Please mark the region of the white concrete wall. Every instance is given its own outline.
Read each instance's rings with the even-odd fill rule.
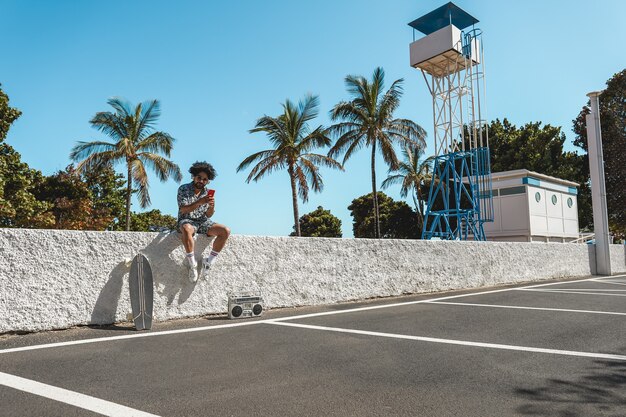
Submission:
[[[308,238],[232,236],[213,269],[209,280],[192,284],[187,281],[185,268],[182,264],[184,252],[177,233],[91,232],[44,230],[0,229],[0,332],[45,330],[89,324],[106,324],[125,320],[130,308],[128,284],[129,265],[124,261],[141,250],[150,259],[154,275],[155,294],[154,311],[156,321],[225,312],[227,307],[227,293],[232,290],[261,288],[267,308],[290,306],[323,304],[385,296],[477,287],[561,277],[590,276],[594,262],[592,245],[519,243],[511,242],[468,242]],[[615,245],[614,257],[621,265],[613,268],[614,273],[626,270],[623,246]],[[198,237],[196,254],[209,251],[210,239]]]

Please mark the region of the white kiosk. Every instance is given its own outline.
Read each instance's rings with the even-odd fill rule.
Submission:
[[[579,232],[577,198],[577,183],[523,169],[510,171],[492,173],[494,217],[494,223],[484,223],[485,234],[488,241],[557,242],[569,242],[579,238]]]

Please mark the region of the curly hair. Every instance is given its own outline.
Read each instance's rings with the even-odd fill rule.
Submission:
[[[198,175],[201,171],[202,172],[206,173],[209,180],[213,180],[217,175],[216,171],[212,165],[206,162],[202,162],[198,161],[198,162],[193,163],[191,167],[189,168],[189,172],[194,176]]]

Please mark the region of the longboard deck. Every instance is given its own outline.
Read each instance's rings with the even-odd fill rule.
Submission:
[[[145,255],[138,253],[132,261],[129,278],[129,286],[133,320],[137,330],[148,330],[152,327],[153,309],[153,277],[151,267],[149,262]]]

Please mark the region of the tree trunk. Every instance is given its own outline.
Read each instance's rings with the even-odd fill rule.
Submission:
[[[290,166],[288,170],[290,178],[291,184],[292,194],[292,198],[294,217],[294,224],[296,236],[301,237],[301,231],[299,221],[299,217],[297,197],[296,184],[295,176],[293,166]]]
[[[130,215],[131,201],[132,187],[132,183],[131,170],[130,161],[127,161],[128,170],[127,173],[127,179],[126,202],[126,231],[130,231],[130,220],[131,216]]]
[[[379,209],[378,204],[376,182],[375,163],[376,141],[373,141],[372,150],[371,168],[372,172],[372,181],[373,203],[375,219],[375,238],[380,238],[381,236],[380,228]]]
[[[422,204],[422,199],[423,197],[420,189],[418,185],[414,198],[415,198],[416,207],[418,218],[418,225],[420,229],[420,232],[423,231],[424,215]]]

